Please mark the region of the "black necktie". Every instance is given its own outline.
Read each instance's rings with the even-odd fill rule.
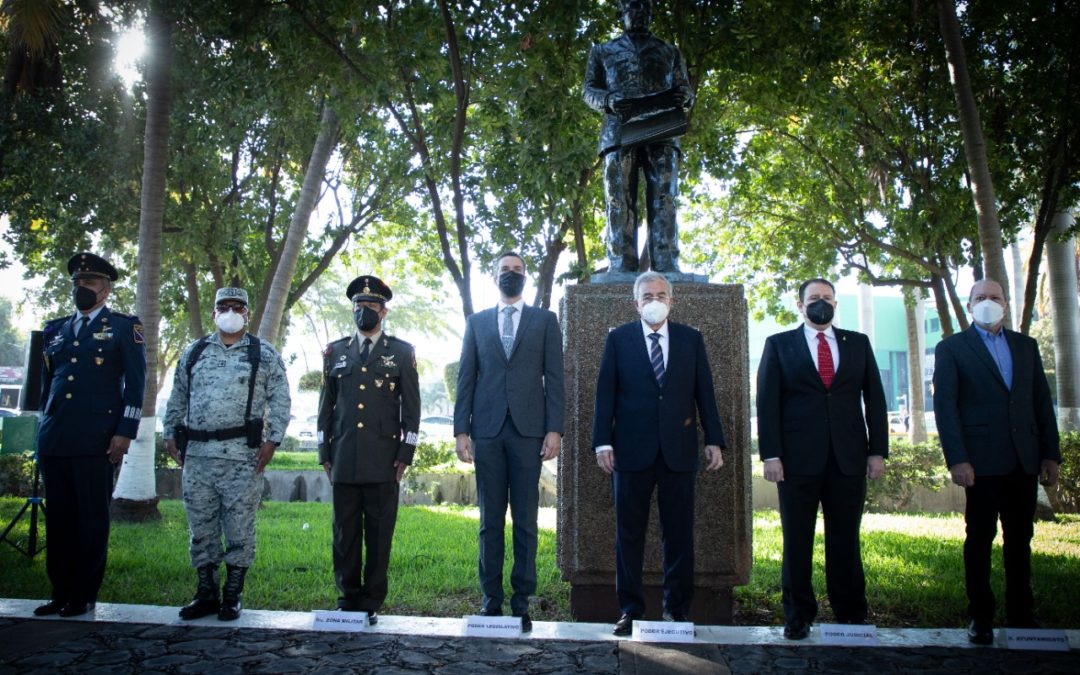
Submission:
[[[366,364],[369,354],[371,342],[372,342],[370,338],[365,338],[360,356],[362,364]]]
[[[83,338],[82,337],[87,328],[89,321],[89,317],[85,315],[80,318],[81,323],[76,335],[77,339]]]

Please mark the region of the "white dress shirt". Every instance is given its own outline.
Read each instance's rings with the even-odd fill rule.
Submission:
[[[525,305],[523,298],[510,305],[508,305],[501,300],[497,303],[497,325],[498,335],[502,336],[503,321],[504,321],[503,309],[509,306],[515,307],[517,311],[513,312],[511,316],[513,328],[513,333],[512,337],[516,337],[520,322],[523,309]]]
[[[804,334],[816,370],[819,370],[818,357],[818,333],[824,333],[832,355],[834,373],[839,367],[839,353],[837,339],[833,328],[831,325],[821,332],[803,323]]]

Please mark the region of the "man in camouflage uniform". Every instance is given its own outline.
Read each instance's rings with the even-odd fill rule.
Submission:
[[[388,591],[387,571],[398,506],[398,484],[412,460],[418,437],[420,410],[419,384],[414,351],[409,343],[384,333],[382,329],[392,291],[380,279],[371,275],[356,278],[348,287],[347,296],[352,301],[357,333],[331,343],[324,353],[323,383],[318,414],[318,455],[333,486],[333,559],[336,583],[340,592],[338,608],[344,611],[365,611],[372,625]],[[362,543],[367,546],[367,562],[364,566]]]
[[[245,575],[255,557],[255,517],[262,490],[262,473],[283,438],[290,412],[290,393],[282,360],[272,345],[244,331],[248,317],[248,296],[244,289],[227,287],[217,290],[214,317],[218,331],[189,345],[178,364],[164,422],[165,449],[183,468],[183,497],[189,523],[191,564],[198,572],[198,588],[194,600],[180,610],[180,618],[193,619],[216,613],[221,621],[234,620],[239,616]],[[218,591],[218,567],[223,559],[228,572],[221,597]],[[253,390],[250,384],[256,343],[259,357]],[[184,435],[188,445],[183,452]]]

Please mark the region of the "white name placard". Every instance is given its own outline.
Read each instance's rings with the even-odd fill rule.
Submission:
[[[825,624],[821,624],[818,629],[821,644],[837,646],[877,646],[878,642],[876,625]]]
[[[1064,630],[1050,629],[1029,629],[1005,628],[1007,648],[1012,649],[1050,651],[1069,651],[1070,645]]]
[[[499,638],[520,637],[522,628],[520,617],[468,615],[462,618],[462,634],[471,637],[494,637]]]
[[[636,641],[651,642],[692,643],[695,638],[694,624],[690,622],[663,622],[634,620],[632,631],[632,639]]]
[[[364,612],[350,612],[326,610],[314,610],[312,629],[316,631],[349,632],[362,632],[368,629],[368,614]]]

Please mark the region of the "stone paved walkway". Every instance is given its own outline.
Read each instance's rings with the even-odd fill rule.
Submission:
[[[0,673],[209,673],[225,675],[236,673],[370,673],[380,675],[485,675],[497,673],[583,673],[613,675],[768,673],[940,673],[948,675],[1002,673],[1080,673],[1080,650],[1063,653],[1018,652],[997,648],[971,648],[955,646],[841,648],[802,643],[657,645],[614,640],[472,639],[442,635],[428,636],[330,633],[301,630],[227,626],[213,622],[206,624],[157,624],[45,619],[0,616]]]

